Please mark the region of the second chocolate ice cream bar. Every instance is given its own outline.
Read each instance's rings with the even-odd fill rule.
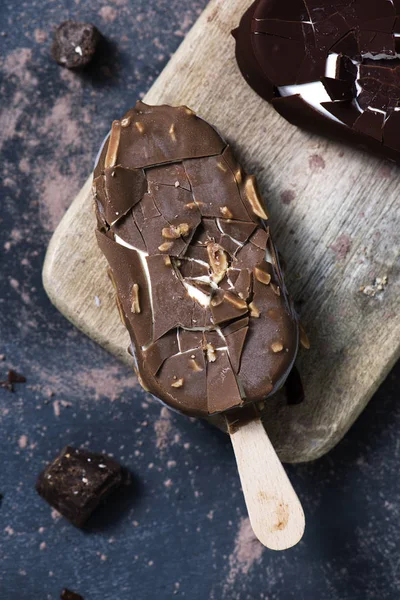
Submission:
[[[236,42],[236,56],[239,67],[248,84],[261,96],[271,103],[280,114],[295,125],[360,146],[400,163],[400,1],[393,0],[256,0],[243,15],[237,29],[233,31]]]
[[[293,366],[298,347],[299,332],[296,314],[286,289],[279,258],[268,227],[268,218],[254,178],[245,174],[236,160],[230,147],[214,128],[186,107],[152,106],[140,102],[121,119],[114,122],[95,168],[93,187],[97,220],[97,241],[108,261],[118,298],[120,314],[132,340],[131,352],[135,358],[136,370],[143,387],[171,407],[191,416],[208,416],[264,400],[282,386]]]

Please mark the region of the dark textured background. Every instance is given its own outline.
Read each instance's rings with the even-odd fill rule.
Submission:
[[[302,499],[308,523],[303,541],[294,549],[277,555],[262,548],[250,531],[229,440],[214,428],[165,411],[138,388],[133,375],[78,332],[49,304],[41,284],[41,268],[46,245],[54,228],[90,171],[96,151],[113,118],[120,116],[150,86],[206,2],[151,0],[22,1],[0,1],[1,150],[0,273],[0,355],[0,376],[13,366],[29,379],[12,394],[0,388],[0,494],[0,600],[57,600],[64,585],[79,592],[88,600],[132,600],[182,598],[193,600],[287,600],[397,600],[400,596],[398,439],[400,365],[394,370],[344,440],[329,455],[315,463],[288,467],[289,474]],[[35,477],[50,458],[68,442],[112,454],[132,471],[135,483],[90,522],[87,532],[80,532],[58,517],[34,492]],[[52,27],[65,18],[86,19],[96,24],[110,41],[106,52],[86,75],[76,75],[61,68],[48,57]]]

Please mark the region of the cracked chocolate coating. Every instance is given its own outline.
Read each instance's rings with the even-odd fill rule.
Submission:
[[[239,67],[246,80],[260,96],[271,102],[277,111],[293,124],[338,138],[346,142],[354,143],[400,163],[400,0],[256,0],[243,16],[237,29],[233,31],[236,42],[236,56]],[[313,100],[306,90],[307,83],[314,85]]]
[[[283,385],[296,357],[299,337],[297,317],[287,293],[278,257],[266,222],[267,218],[254,178],[245,174],[235,159],[230,148],[213,127],[185,107],[151,106],[139,102],[119,121],[114,121],[110,135],[102,150],[94,172],[93,191],[98,225],[96,232],[98,243],[110,265],[111,277],[116,289],[121,317],[130,334],[139,380],[145,388],[171,407],[191,416],[208,416],[264,399]]]

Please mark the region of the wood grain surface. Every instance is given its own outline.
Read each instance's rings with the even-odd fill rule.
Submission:
[[[287,284],[298,305],[302,321],[310,337],[311,350],[300,352],[298,362],[305,384],[306,402],[297,406],[286,406],[283,394],[278,394],[266,403],[263,420],[271,440],[282,460],[295,462],[315,459],[329,450],[342,438],[400,355],[399,282],[399,246],[400,214],[397,186],[400,169],[372,156],[296,129],[284,120],[249,88],[239,73],[234,57],[234,42],[229,33],[251,1],[217,0],[210,3],[145,98],[151,104],[187,105],[215,125],[236,150],[237,157],[247,171],[257,176],[271,219],[271,228],[279,247],[287,262]],[[84,332],[127,363],[132,364],[126,352],[128,335],[119,321],[111,286],[106,274],[106,262],[96,245],[89,178],[61,222],[50,243],[43,271],[44,285],[52,301],[65,316]],[[376,277],[387,280],[387,284],[376,286]],[[127,108],[136,101],[127,97]]]

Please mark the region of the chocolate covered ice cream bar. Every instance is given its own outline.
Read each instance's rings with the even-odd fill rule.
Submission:
[[[129,331],[136,372],[143,387],[170,407],[187,415],[203,417],[222,414],[232,441],[251,523],[258,538],[269,548],[284,549],[298,542],[304,532],[304,515],[298,499],[269,441],[258,412],[258,404],[282,386],[291,372],[298,348],[299,332],[297,317],[285,286],[280,261],[269,230],[268,218],[254,178],[244,173],[229,147],[216,130],[187,107],[151,106],[139,102],[121,120],[115,121],[102,149],[94,171],[93,191],[97,221],[96,239],[110,266],[110,275],[115,287],[121,319]],[[292,382],[298,387],[296,374]]]
[[[236,39],[236,58],[241,71],[247,82],[261,96],[273,104],[274,108],[291,123],[319,133],[328,135],[370,150],[400,163],[400,2],[396,0],[256,0],[245,13],[233,34]]]
[[[151,106],[140,102],[120,120],[114,122],[95,168],[93,186],[97,219],[97,241],[108,261],[117,293],[121,316],[132,340],[131,352],[135,358],[136,370],[143,387],[171,407],[188,415],[204,417],[263,401],[282,386],[293,366],[298,347],[299,331],[296,313],[285,286],[280,260],[270,233],[267,215],[254,178],[245,174],[236,160],[230,147],[213,127],[185,107]]]

